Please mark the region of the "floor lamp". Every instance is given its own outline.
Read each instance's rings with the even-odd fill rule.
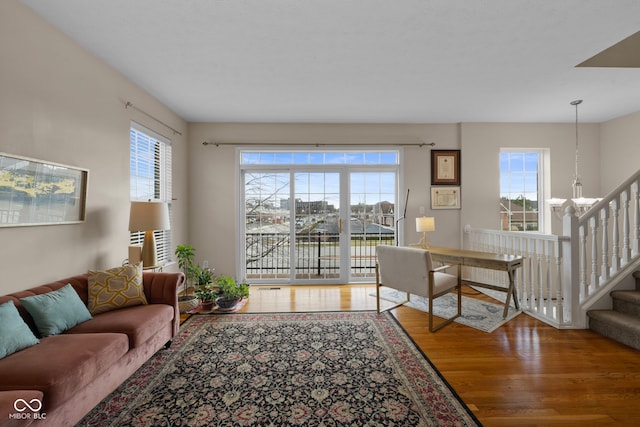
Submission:
[[[427,232],[435,231],[435,221],[434,217],[417,217],[416,220],[416,232],[422,232],[423,234],[422,238],[420,242],[420,246],[424,248],[429,248],[429,243],[427,237]]]
[[[162,202],[150,202],[131,202],[129,225],[129,231],[144,231],[145,233],[142,249],[142,259],[143,267],[154,267],[158,265],[157,258],[157,251],[154,233],[155,230],[165,230],[170,229],[169,213],[167,204]]]

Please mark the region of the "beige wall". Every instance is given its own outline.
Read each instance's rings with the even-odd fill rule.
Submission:
[[[208,259],[221,273],[237,275],[239,212],[236,195],[239,190],[235,147],[202,146],[202,142],[263,143],[267,146],[282,143],[313,143],[378,144],[423,141],[436,143],[435,149],[461,149],[462,210],[430,210],[430,148],[404,148],[403,167],[401,171],[401,195],[405,194],[408,187],[411,191],[404,228],[405,243],[417,242],[420,237],[415,231],[415,219],[419,214],[420,205],[425,207],[425,215],[436,217],[436,231],[430,234],[431,243],[435,245],[459,247],[462,239],[461,229],[466,224],[486,228],[499,228],[498,206],[499,192],[498,154],[501,147],[549,148],[551,156],[551,193],[560,197],[570,197],[575,155],[575,125],[571,123],[557,124],[483,123],[404,125],[362,124],[229,124],[191,123],[190,128],[189,149],[191,190],[193,195],[190,213],[191,241],[198,249],[199,260]],[[580,159],[585,195],[600,194],[599,154],[599,124],[580,124]]]
[[[600,167],[602,178],[601,188],[604,193],[610,192],[640,169],[640,112],[628,115],[601,124],[600,161],[599,167]]]
[[[15,0],[0,1],[0,151],[89,169],[89,181],[86,222],[81,224],[0,228],[0,293],[6,293],[86,271],[90,268],[102,268],[120,265],[127,256],[129,197],[129,123],[134,120],[173,140],[174,160],[178,173],[174,173],[174,195],[178,198],[174,207],[174,231],[180,240],[186,235],[185,211],[188,198],[186,179],[181,171],[186,170],[186,123],[154,99],[66,37]],[[183,130],[184,136],[173,135],[168,129],[134,110],[124,108],[124,101],[129,101],[175,128]]]
[[[238,243],[239,211],[237,196],[239,189],[235,147],[202,146],[203,141],[216,141],[241,143],[263,143],[267,146],[285,143],[324,144],[396,144],[426,142],[436,142],[438,149],[458,149],[458,124],[434,125],[333,124],[225,124],[191,123],[189,134],[189,180],[192,194],[190,214],[191,242],[197,249],[198,262],[207,259],[220,274],[237,274]],[[401,172],[401,192],[403,201],[407,188],[411,189],[406,219],[403,224],[405,241],[410,243],[419,241],[420,237],[415,231],[415,217],[419,215],[419,207],[424,206],[426,215],[436,217],[436,231],[430,234],[431,243],[442,245],[455,244],[460,240],[459,225],[460,211],[431,211],[429,197],[430,163],[430,147],[406,147],[404,151],[404,166]]]
[[[189,243],[195,246],[198,261],[206,259],[221,273],[237,274],[238,175],[234,148],[202,147],[202,141],[259,142],[271,145],[280,142],[362,144],[436,142],[436,149],[462,149],[462,209],[430,211],[430,148],[404,148],[401,193],[412,190],[404,224],[405,243],[417,242],[420,237],[414,228],[420,205],[425,207],[425,214],[435,216],[437,230],[429,235],[433,244],[459,246],[463,224],[493,228],[497,226],[498,152],[500,147],[549,147],[551,151],[552,194],[569,198],[574,156],[574,124],[503,124],[489,123],[392,125],[354,124],[187,124],[167,108],[53,28],[15,0],[0,1],[0,151],[90,169],[87,222],[76,225],[0,228],[0,292],[5,293],[96,268],[119,265],[127,255],[129,195],[129,122],[134,120],[173,140],[174,244]],[[596,195],[611,189],[638,169],[640,112],[601,124],[581,124],[581,167],[586,195]],[[180,136],[141,113],[124,108],[124,101],[130,101],[151,115],[182,131]]]
[[[462,205],[462,225],[469,224],[475,227],[496,229],[500,227],[498,211],[499,201],[499,153],[501,147],[522,148],[548,148],[550,152],[551,195],[555,197],[568,198],[572,196],[572,179],[574,174],[575,156],[575,124],[480,123],[464,123],[462,127]],[[599,153],[599,124],[580,124],[579,135],[580,168],[585,196],[596,197],[600,192]],[[552,226],[556,219],[552,218]],[[555,232],[560,232],[553,227]]]

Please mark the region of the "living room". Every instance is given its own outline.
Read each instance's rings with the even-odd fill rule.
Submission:
[[[237,239],[235,232],[238,226],[237,185],[229,182],[238,178],[234,147],[202,146],[203,141],[228,141],[273,144],[274,140],[283,143],[382,144],[435,143],[434,149],[461,149],[462,208],[458,210],[430,211],[439,226],[430,237],[435,245],[459,246],[463,225],[492,228],[498,226],[495,203],[498,183],[497,159],[500,147],[543,147],[551,149],[550,191],[555,195],[569,197],[573,171],[575,130],[569,96],[548,108],[564,112],[559,122],[519,122],[377,123],[367,120],[360,123],[240,123],[188,122],[151,95],[62,33],[17,0],[2,3],[2,31],[4,91],[1,107],[3,120],[1,152],[89,169],[87,221],[79,225],[48,227],[12,227],[3,229],[1,256],[4,274],[2,290],[7,292],[88,269],[120,265],[127,256],[129,201],[129,130],[132,120],[172,139],[173,167],[172,235],[174,244],[189,243],[198,249],[198,256],[215,264],[216,270],[230,274],[237,274],[238,248],[228,246]],[[587,120],[580,124],[580,166],[586,195],[604,195],[637,170],[635,137],[640,127],[640,113],[630,111],[600,122]],[[430,147],[403,147],[401,194],[411,188],[411,200],[407,207],[407,225],[422,213],[418,209],[430,208],[429,179]],[[402,234],[406,243],[416,242],[420,236],[408,225]],[[583,117],[593,108],[588,98],[581,107]],[[524,99],[510,109],[529,109]],[[636,73],[636,69],[623,69],[620,76]],[[127,101],[140,109],[126,108]]]
[[[198,262],[206,259],[221,273],[238,275],[241,246],[236,232],[244,220],[239,208],[237,147],[250,144],[299,144],[312,147],[321,144],[370,147],[408,145],[401,148],[401,193],[412,190],[401,237],[404,243],[416,243],[420,238],[412,224],[425,211],[436,218],[437,228],[429,237],[434,245],[460,247],[464,225],[493,228],[499,224],[497,213],[499,172],[497,158],[502,147],[546,148],[551,153],[549,192],[555,196],[570,197],[575,155],[575,112],[568,102],[584,97],[580,112],[580,164],[586,196],[602,196],[638,170],[640,115],[637,68],[603,70],[574,68],[576,64],[636,31],[638,23],[633,17],[639,6],[632,2],[611,6],[609,2],[589,2],[591,8],[606,3],[611,11],[600,18],[615,23],[604,41],[593,43],[593,48],[568,59],[556,87],[536,89],[557,94],[554,103],[545,105],[553,114],[529,106],[534,99],[510,99],[509,109],[517,113],[515,119],[481,121],[468,118],[467,98],[457,98],[449,101],[460,108],[459,118],[453,120],[379,119],[365,116],[347,121],[319,119],[235,120],[226,115],[222,120],[187,119],[167,106],[168,102],[133,81],[33,11],[28,1],[10,0],[0,2],[0,73],[3,91],[0,100],[0,152],[82,168],[89,170],[86,221],[78,224],[26,227],[4,227],[0,228],[1,295],[91,270],[120,266],[128,255],[130,191],[129,137],[132,121],[172,140],[172,216],[171,229],[173,244],[189,243],[197,248]],[[430,210],[430,149],[460,150],[462,159],[461,178],[461,210]],[[595,116],[597,98],[591,91],[585,73],[591,73],[610,82],[612,93],[631,81],[619,104],[632,107],[621,111],[616,102],[608,102],[609,112]],[[391,104],[387,110],[402,110],[402,102],[391,96],[365,100],[368,104]],[[167,68],[177,70],[183,66],[183,58],[177,57],[166,63]],[[421,101],[438,111],[425,93],[418,92]],[[292,89],[284,101],[306,97]],[[335,93],[345,92],[352,81],[341,82]],[[204,142],[230,142],[231,146],[203,146]],[[563,22],[569,16],[561,14],[549,22]],[[166,32],[179,31],[169,21]],[[178,265],[168,265],[166,271],[179,271]],[[436,146],[408,146],[416,143],[432,143]],[[571,7],[580,7],[578,2],[570,2]],[[481,76],[474,81],[481,87]],[[587,27],[586,32],[599,33]]]

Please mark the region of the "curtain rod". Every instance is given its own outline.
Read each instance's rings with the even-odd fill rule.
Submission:
[[[175,134],[182,136],[182,133],[162,121],[142,110],[131,103],[131,102],[127,101],[125,104],[125,108],[132,108],[159,123],[171,130]]]
[[[343,147],[350,144],[346,143],[310,143],[306,144],[302,143],[289,143],[273,142],[271,146],[303,147],[316,146],[314,147],[331,146],[339,146]],[[223,146],[254,146],[267,147],[267,143],[256,143],[249,142],[245,143],[241,142],[211,142],[205,141],[201,143],[204,146],[214,146],[218,147]],[[417,147],[430,146],[432,147],[437,145],[433,142],[428,143],[424,142],[419,143],[384,143],[362,144],[364,147],[369,146],[412,146]]]

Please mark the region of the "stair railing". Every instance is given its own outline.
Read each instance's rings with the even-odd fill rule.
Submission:
[[[474,228],[466,225],[463,236],[463,247],[467,249],[518,255],[524,257],[523,267],[517,270],[516,277],[517,296],[523,311],[557,328],[587,328],[586,311],[603,296],[640,266],[640,170],[579,217],[571,205],[564,211],[562,236]],[[505,286],[507,282],[505,275],[490,270],[469,268],[465,270],[465,276],[470,280]],[[504,302],[504,294],[498,292],[491,295]]]

